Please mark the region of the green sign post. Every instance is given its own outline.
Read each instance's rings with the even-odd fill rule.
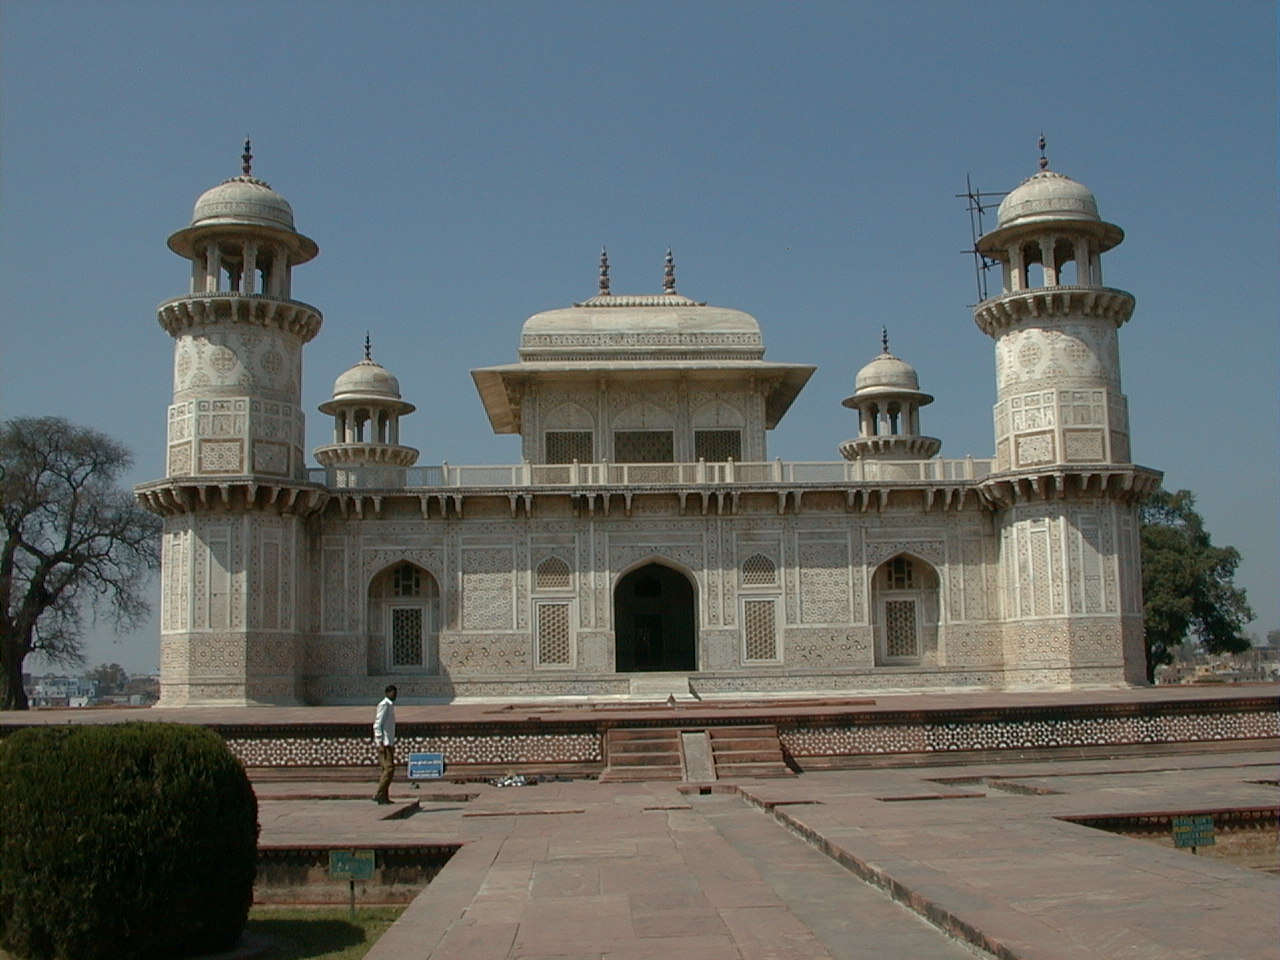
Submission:
[[[1175,848],[1190,848],[1194,854],[1199,846],[1211,846],[1215,844],[1214,829],[1214,819],[1212,815],[1190,815],[1172,817],[1172,831]]]
[[[329,854],[329,874],[332,879],[347,879],[349,883],[351,916],[355,915],[355,880],[373,880],[375,868],[375,851],[371,849],[330,849]]]

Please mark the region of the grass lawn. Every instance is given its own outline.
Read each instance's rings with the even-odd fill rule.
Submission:
[[[360,960],[383,933],[403,912],[403,906],[357,908],[354,918],[347,907],[252,908],[246,928],[246,933],[269,937],[272,945],[264,960]]]

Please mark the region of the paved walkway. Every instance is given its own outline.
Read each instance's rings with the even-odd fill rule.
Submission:
[[[996,956],[1037,960],[1261,960],[1280,957],[1280,876],[1066,822],[1063,817],[1276,806],[1279,764],[1275,753],[1224,753],[1107,760],[1049,761],[803,774],[793,779],[720,783],[707,795],[681,793],[677,784],[604,784],[582,780],[508,788],[438,785],[392,790],[401,807],[378,807],[367,800],[371,784],[258,783],[263,844],[462,843],[461,849],[368,955],[368,960],[839,960],[937,960],[974,957],[976,942]],[[381,819],[417,801],[420,812],[402,819]]]

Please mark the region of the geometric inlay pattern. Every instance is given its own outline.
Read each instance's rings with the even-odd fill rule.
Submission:
[[[775,602],[771,600],[745,600],[744,608],[745,659],[749,661],[777,661],[777,647],[775,617]]]
[[[916,613],[917,607],[915,600],[885,600],[886,657],[895,658],[908,658],[918,656],[918,639]]]
[[[572,663],[570,637],[570,608],[568,603],[542,603],[537,606],[537,629],[538,635],[537,656],[539,665],[568,665]]]

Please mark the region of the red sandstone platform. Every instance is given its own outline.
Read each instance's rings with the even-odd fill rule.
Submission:
[[[1081,750],[1063,744],[1030,761],[1011,749],[986,757],[959,750],[944,756],[885,755],[870,769],[806,772],[786,779],[675,783],[546,782],[525,788],[470,784],[464,792],[396,783],[391,808],[368,802],[372,782],[335,781],[323,767],[311,779],[277,780],[266,767],[254,771],[264,846],[460,846],[458,852],[368,955],[368,960],[956,960],[977,955],[1026,960],[1259,960],[1280,957],[1280,875],[1091,828],[1078,821],[1233,809],[1276,810],[1280,767],[1274,734],[1259,741],[1197,739],[1101,748],[1106,757],[1081,759]],[[546,727],[709,723],[721,718],[928,728],[939,725],[1131,724],[1216,722],[1244,712],[1274,731],[1277,686],[876,697],[876,702],[827,701],[648,705],[397,705],[404,729],[458,726],[462,733]],[[306,738],[348,728],[363,738],[372,707],[211,710],[56,710],[0,715],[5,730],[33,723],[168,720],[209,724],[224,730],[275,729]]]

